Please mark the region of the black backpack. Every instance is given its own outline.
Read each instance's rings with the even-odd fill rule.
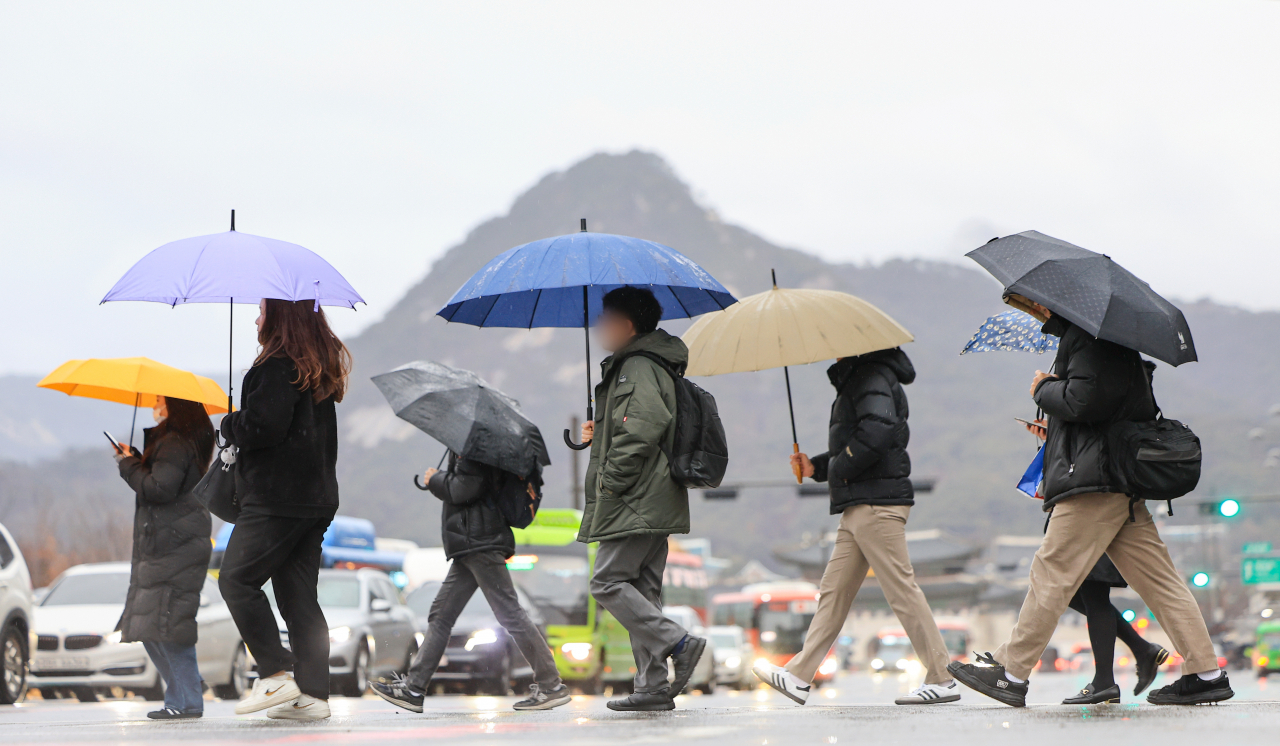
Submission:
[[[1202,455],[1200,440],[1188,426],[1179,421],[1165,418],[1156,403],[1156,419],[1147,421],[1120,421],[1112,423],[1107,429],[1107,449],[1110,457],[1113,474],[1121,480],[1128,494],[1134,499],[1168,501],[1186,495],[1195,489],[1200,478]],[[1153,405],[1155,400],[1152,389]]]
[[[521,477],[513,473],[497,469],[498,482],[496,486],[494,502],[507,525],[513,528],[526,528],[532,523],[540,506],[542,498],[541,488],[543,484],[540,465],[535,465],[533,472],[527,477]]]
[[[728,458],[727,439],[714,397],[709,393],[677,372],[664,358],[654,353],[641,351],[628,354],[646,357],[655,362],[673,378],[677,400],[674,444],[671,452],[663,451],[667,457],[672,478],[683,487],[695,489],[715,488],[720,485],[727,469]]]

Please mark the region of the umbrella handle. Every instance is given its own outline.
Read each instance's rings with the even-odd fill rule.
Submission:
[[[570,448],[577,451],[584,450],[590,447],[591,441],[587,441],[579,444],[572,441],[571,431],[566,428],[563,432],[564,443]]]
[[[801,466],[798,464],[793,467],[793,472],[796,478],[797,484],[803,484],[803,478],[801,475]],[[793,443],[793,453],[796,454],[800,453],[798,443]]]
[[[419,479],[419,475],[415,474],[413,478],[413,482],[418,489],[424,491],[428,491],[429,487],[422,484]]]

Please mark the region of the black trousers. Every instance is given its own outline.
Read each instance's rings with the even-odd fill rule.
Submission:
[[[261,675],[268,676],[280,671],[292,671],[300,691],[313,697],[327,700],[329,693],[329,630],[317,598],[318,571],[322,561],[322,539],[333,517],[290,517],[244,512],[240,517],[226,547],[219,575],[219,587],[245,644],[256,660]],[[276,620],[268,599],[262,588],[269,579],[272,583],[277,606],[288,630],[290,650],[282,645]]]
[[[561,681],[547,641],[519,604],[510,573],[506,565],[504,552],[495,550],[478,552],[454,558],[429,611],[427,630],[424,643],[414,656],[407,677],[410,687],[419,692],[425,691],[446,649],[456,620],[477,589],[481,590],[500,625],[510,634],[520,652],[533,668],[535,681],[544,692],[559,687]]]

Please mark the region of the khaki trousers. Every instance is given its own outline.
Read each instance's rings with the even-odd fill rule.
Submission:
[[[1218,664],[1207,629],[1197,604],[1183,578],[1179,575],[1143,501],[1134,505],[1134,522],[1129,522],[1129,497],[1119,493],[1089,493],[1067,499],[1054,507],[1042,545],[1034,557],[1030,571],[1030,586],[1009,641],[995,652],[994,657],[1013,676],[1026,680],[1041,656],[1071,598],[1104,551],[1151,610],[1184,659],[1183,675],[1217,670]]]
[[[856,505],[845,509],[841,517],[834,548],[821,580],[818,607],[805,638],[803,648],[785,667],[789,672],[806,681],[812,681],[844,625],[855,597],[869,570],[873,569],[890,606],[903,626],[918,657],[927,670],[926,683],[937,684],[952,679],[946,668],[950,658],[925,596],[916,582],[907,549],[905,527],[911,506]]]

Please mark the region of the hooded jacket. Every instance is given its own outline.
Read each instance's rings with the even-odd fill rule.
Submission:
[[[236,472],[236,493],[242,509],[271,515],[299,517],[334,515],[339,503],[336,464],[338,446],[335,399],[331,397],[315,403],[310,391],[303,391],[294,383],[299,377],[293,361],[284,356],[275,356],[253,366],[243,378],[240,410],[224,416],[220,425],[223,436],[239,448]]]
[[[1106,443],[1107,424],[1125,420],[1142,421],[1155,419],[1156,409],[1150,383],[1151,368],[1144,364],[1137,352],[1114,343],[1093,337],[1060,316],[1053,316],[1042,326],[1042,331],[1061,338],[1053,369],[1058,378],[1045,379],[1034,391],[1034,400],[1048,417],[1044,464],[1044,510],[1049,511],[1057,502],[1081,494],[1103,492],[1123,493],[1125,488],[1109,467]]]
[[[839,514],[846,508],[857,505],[914,505],[914,491],[910,480],[911,466],[907,450],[910,434],[908,424],[909,408],[903,385],[913,383],[916,375],[910,360],[900,347],[842,359],[828,369],[829,380],[836,389],[836,398],[831,407],[828,452],[813,457],[814,481],[829,483],[831,514]]]
[[[429,491],[442,501],[442,530],[443,548],[448,559],[483,551],[500,550],[506,558],[515,553],[514,535],[494,502],[495,494],[504,475],[499,469],[468,459],[462,459],[450,453],[447,471],[438,471],[428,482]]]
[[[164,642],[193,646],[197,641],[196,616],[211,554],[211,521],[209,513],[190,493],[202,477],[202,465],[195,445],[176,433],[162,433],[152,447],[158,427],[145,430],[144,449],[152,449],[146,463],[134,456],[119,460],[119,474],[136,493],[130,582],[123,613],[116,628],[122,632],[122,642]]]
[[[664,451],[673,448],[675,435],[676,391],[672,377],[652,359],[630,353],[646,351],[660,356],[682,375],[688,363],[688,349],[681,340],[660,329],[634,338],[627,346],[602,361],[602,379],[595,389],[596,417],[586,478],[584,511],[578,541],[587,542],[612,539],[639,534],[688,534],[690,525],[687,489],[673,480]]]

